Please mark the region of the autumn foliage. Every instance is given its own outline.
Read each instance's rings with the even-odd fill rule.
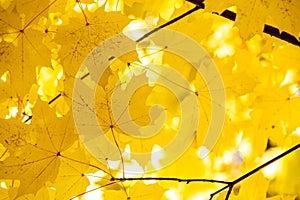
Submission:
[[[256,1],[228,0],[224,1],[204,0],[204,9],[196,9],[178,20],[172,20],[199,5],[203,1],[163,0],[144,0],[0,0],[0,196],[0,200],[107,199],[209,199],[290,200],[300,199],[300,150],[298,150],[300,139],[300,47],[262,32],[266,23],[299,39],[300,31],[300,0],[272,0]],[[153,50],[154,44],[149,44],[111,60],[99,82],[95,83],[88,77],[89,84],[96,84],[95,107],[93,111],[97,117],[98,123],[112,143],[120,150],[117,159],[105,156],[95,158],[82,141],[75,126],[72,105],[77,104],[88,106],[85,101],[74,101],[74,82],[90,72],[78,71],[88,54],[97,46],[109,38],[124,31],[143,28],[152,29],[171,21],[165,28],[182,33],[193,39],[208,52],[221,75],[224,87],[209,92],[210,84],[217,80],[213,78],[207,81],[183,58],[168,51],[164,48]],[[181,157],[170,165],[162,167],[160,161],[165,155],[148,157],[138,163],[132,154],[158,151],[164,148],[176,135],[181,122],[179,101],[168,89],[156,84],[157,77],[166,78],[159,66],[168,66],[180,72],[190,85],[190,91],[197,96],[200,120],[193,142]],[[132,137],[124,132],[112,114],[112,92],[119,80],[130,81],[143,72],[147,74],[148,84],[136,91],[126,106],[134,123],[144,128],[152,122],[149,113],[152,106],[158,104],[164,107],[165,119],[156,135],[146,140]],[[201,145],[212,122],[212,107],[214,103],[225,110],[225,122],[219,138],[212,151],[205,156],[207,150]],[[242,180],[233,181],[293,147],[298,147],[281,158],[254,172]],[[226,102],[211,100],[211,92],[226,91]],[[236,14],[235,22],[218,15],[226,9]],[[87,128],[96,124],[81,124]],[[148,172],[149,167],[160,170]],[[224,185],[229,187],[218,192]],[[135,175],[125,171],[136,171]]]

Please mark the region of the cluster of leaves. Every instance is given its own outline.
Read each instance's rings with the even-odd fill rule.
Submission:
[[[156,27],[193,8],[193,4],[179,0],[167,1],[73,0],[0,0],[0,178],[0,199],[129,199],[208,199],[210,195],[222,187],[222,182],[195,181],[189,184],[180,183],[180,181],[188,183],[193,179],[232,181],[283,151],[299,143],[300,139],[299,121],[300,103],[300,90],[299,48],[262,33],[263,24],[269,23],[295,35],[299,35],[299,4],[298,0],[280,1],[225,1],[221,3],[211,0],[204,1],[206,9],[196,11],[169,26],[168,28],[181,32],[194,39],[206,49],[216,64],[222,76],[226,92],[226,119],[220,138],[211,153],[205,159],[200,158],[203,152],[201,147],[211,120],[211,104],[215,103],[224,106],[221,102],[211,102],[208,90],[209,82],[205,82],[185,60],[164,50],[154,53],[147,49],[143,52],[133,52],[113,60],[98,83],[95,113],[101,126],[107,133],[108,138],[124,152],[117,161],[103,156],[101,163],[91,156],[80,141],[73,121],[72,98],[74,81],[78,76],[77,72],[81,64],[91,50],[106,39],[134,25],[142,25],[148,27]],[[192,146],[173,164],[151,174],[144,173],[145,168],[159,166],[159,159],[150,157],[151,163],[145,162],[138,163],[130,156],[130,152],[150,152],[165,146],[176,134],[180,120],[180,113],[177,100],[167,89],[155,85],[155,77],[161,76],[158,69],[145,68],[149,76],[149,85],[136,92],[128,105],[133,121],[140,126],[147,126],[151,120],[148,115],[149,108],[155,104],[163,105],[166,109],[166,120],[164,126],[156,136],[146,141],[133,138],[121,131],[111,112],[112,90],[119,79],[124,79],[124,74],[145,63],[166,64],[181,72],[197,92],[201,119],[199,129]],[[295,199],[300,197],[299,151],[294,151],[280,160],[253,174],[244,181],[233,185],[230,199]],[[235,23],[211,13],[220,12],[226,9],[237,11],[237,19]],[[136,175],[120,173],[119,168],[137,169]],[[226,192],[220,191],[218,199],[226,198]],[[139,177],[153,177],[148,179]]]

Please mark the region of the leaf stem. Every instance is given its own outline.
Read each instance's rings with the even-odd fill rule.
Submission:
[[[70,199],[71,200],[75,199],[86,194],[97,190],[103,188],[114,184],[118,182],[110,182],[112,183],[108,183],[99,187],[94,188],[85,192],[79,194],[75,196]]]
[[[42,10],[36,15],[23,27],[22,31],[24,32],[25,29],[31,24],[43,13],[53,5],[57,0],[55,0],[50,3]]]
[[[110,176],[112,176],[110,173],[95,165],[88,163],[83,162],[79,160],[74,159],[60,154],[60,157],[73,161],[78,163],[92,167],[101,171],[102,171]]]

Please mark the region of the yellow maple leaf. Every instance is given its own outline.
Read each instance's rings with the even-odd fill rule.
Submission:
[[[46,103],[40,103],[35,106],[38,111],[33,117],[32,124],[32,131],[23,137],[27,139],[22,143],[15,146],[17,147],[10,151],[10,156],[1,162],[0,173],[2,178],[7,178],[20,180],[20,186],[18,191],[18,195],[37,192],[43,185],[47,181],[54,181],[57,175],[59,169],[61,156],[65,150],[67,150],[77,138],[77,136],[74,131],[74,125],[70,114],[59,120],[54,113],[50,109]],[[23,134],[27,134],[24,131]]]
[[[16,4],[17,9],[10,12],[2,11],[0,14],[1,33],[3,40],[0,44],[1,53],[0,62],[1,67],[0,74],[2,74],[6,71],[8,71],[12,74],[10,82],[11,86],[16,90],[17,95],[23,97],[29,90],[32,84],[35,83],[35,67],[38,65],[50,65],[50,51],[44,44],[43,40],[45,33],[35,30],[30,26],[34,23],[37,23],[39,17],[46,13],[40,11],[47,5],[47,1],[43,1],[44,3],[33,12],[26,9],[24,13],[23,10],[24,5],[29,6],[38,6],[37,2],[33,2],[34,5],[28,4],[24,4],[22,8],[22,3],[21,1]],[[25,20],[20,16],[25,15]]]

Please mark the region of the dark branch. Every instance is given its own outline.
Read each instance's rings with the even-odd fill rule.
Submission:
[[[210,195],[210,200],[212,200],[215,195],[230,187],[232,184],[231,183],[227,185],[220,189],[216,191]]]
[[[210,199],[211,199],[217,194],[228,188],[229,188],[228,192],[227,192],[225,200],[228,200],[234,186],[235,185],[245,179],[249,177],[257,172],[263,168],[269,165],[278,160],[291,153],[299,148],[300,148],[300,143],[292,147],[286,151],[261,165],[247,173],[242,176],[231,182],[227,185],[213,193],[211,195]]]
[[[61,93],[60,93],[48,102],[49,105],[59,98],[61,95]]]
[[[231,184],[229,187],[229,189],[226,195],[225,200],[228,200],[233,188],[234,184]]]
[[[264,27],[263,32],[270,35],[271,36],[278,38],[294,45],[299,46],[300,46],[300,38],[297,39],[296,37],[286,32],[280,32],[280,30],[279,29],[269,25],[265,24]],[[216,14],[228,19],[232,21],[235,21],[236,17],[236,13],[233,12],[228,10],[225,10],[224,12],[220,14],[216,12],[213,12],[213,14]],[[186,0],[196,5],[201,6],[203,5],[203,1],[191,0]],[[201,7],[203,10],[204,8],[203,6],[203,8]]]
[[[144,35],[135,42],[139,42],[148,37],[154,33],[165,27],[170,25],[191,14],[192,13],[200,9],[203,9],[204,8],[204,4],[200,4],[202,5],[198,5],[193,8],[194,9],[189,10],[181,15],[171,20],[152,30]]]
[[[280,159],[292,152],[298,149],[299,147],[300,149],[300,143],[291,148],[281,154],[277,156],[265,163],[252,170],[239,178],[233,181],[233,184],[235,184],[252,175],[263,168]]]
[[[159,177],[150,177],[130,178],[118,178],[112,177],[111,180],[112,182],[118,181],[122,182],[127,181],[148,180],[167,181],[186,182],[184,183],[188,184],[191,182],[206,182],[223,184],[227,185],[223,187],[210,195],[210,200],[212,200],[214,196],[227,189],[228,187],[228,190],[226,194],[225,200],[228,200],[232,191],[234,186],[238,183],[254,174],[263,168],[282,158],[287,155],[300,148],[300,143],[299,143],[286,151],[254,169],[240,177],[233,181],[225,181],[210,179],[183,179],[179,178]]]
[[[141,177],[139,178],[111,178],[111,181],[126,181],[143,180],[150,180],[167,181],[185,182],[187,183],[185,184],[189,184],[191,182],[206,182],[217,183],[226,184],[230,184],[233,182],[224,181],[209,179],[185,179],[177,178],[159,177]]]

